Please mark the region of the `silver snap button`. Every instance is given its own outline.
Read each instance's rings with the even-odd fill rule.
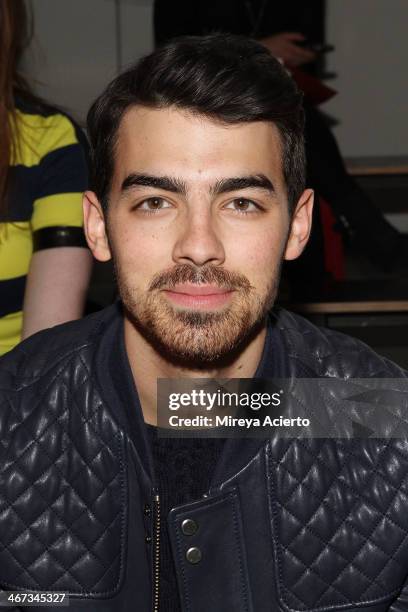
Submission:
[[[192,519],[184,519],[181,524],[181,528],[184,535],[190,536],[195,534],[198,528],[198,526],[196,522]]]
[[[190,547],[186,552],[186,557],[187,561],[193,564],[199,563],[202,557],[202,554],[200,549],[196,547]]]

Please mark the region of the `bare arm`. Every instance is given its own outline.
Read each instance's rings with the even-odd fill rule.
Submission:
[[[92,267],[92,255],[87,249],[80,247],[57,247],[38,251],[33,254],[27,279],[23,311],[23,326],[22,339],[26,338],[39,330],[53,326],[82,316]]]

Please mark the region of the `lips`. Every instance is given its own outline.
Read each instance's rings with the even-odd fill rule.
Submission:
[[[209,310],[218,308],[224,306],[230,301],[233,291],[228,289],[213,285],[178,284],[175,288],[165,290],[164,292],[167,298],[176,305],[186,308],[193,309],[200,309]]]
[[[214,285],[180,284],[168,291],[175,293],[179,293],[194,296],[203,296],[218,295],[222,294],[229,293],[231,290]]]

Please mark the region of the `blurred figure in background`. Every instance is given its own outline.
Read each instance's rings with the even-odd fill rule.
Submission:
[[[193,3],[188,0],[155,0],[154,13],[155,42],[159,44],[181,34],[202,35],[215,31],[222,31],[250,36],[259,40],[294,73],[294,78],[305,92],[305,104],[306,122],[305,126],[308,184],[329,203],[344,237],[371,260],[382,271],[390,272],[407,263],[408,251],[407,238],[392,226],[347,171],[336,141],[324,117],[316,108],[316,101],[302,86],[303,73],[313,72],[322,60],[319,51],[324,44],[324,0],[288,0],[281,2],[274,0],[199,0]],[[310,259],[310,247],[294,265],[300,267],[297,276],[300,283],[303,273],[302,267],[306,263],[309,269],[321,274],[321,268],[316,260],[316,253],[321,252],[321,244],[316,243],[316,235],[312,235],[311,245],[315,243],[315,256]],[[309,254],[309,262],[304,258]],[[314,216],[314,223],[319,220]]]
[[[5,353],[24,338],[42,329],[82,316],[92,265],[92,259],[83,235],[82,193],[87,187],[86,139],[71,119],[58,110],[49,106],[33,94],[19,71],[19,60],[30,39],[30,30],[26,7],[23,0],[1,0],[0,5],[0,273],[0,354]]]

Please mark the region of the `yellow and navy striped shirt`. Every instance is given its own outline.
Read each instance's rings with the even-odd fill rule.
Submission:
[[[83,245],[82,193],[87,187],[88,176],[86,160],[86,142],[82,133],[68,117],[55,109],[38,107],[19,100],[16,104],[16,125],[18,145],[12,162],[6,218],[0,218],[0,355],[14,347],[20,341],[22,326],[22,311],[26,279],[33,251],[58,245],[49,240],[53,230],[69,232],[71,228],[77,228],[77,236],[82,235],[79,244]]]

